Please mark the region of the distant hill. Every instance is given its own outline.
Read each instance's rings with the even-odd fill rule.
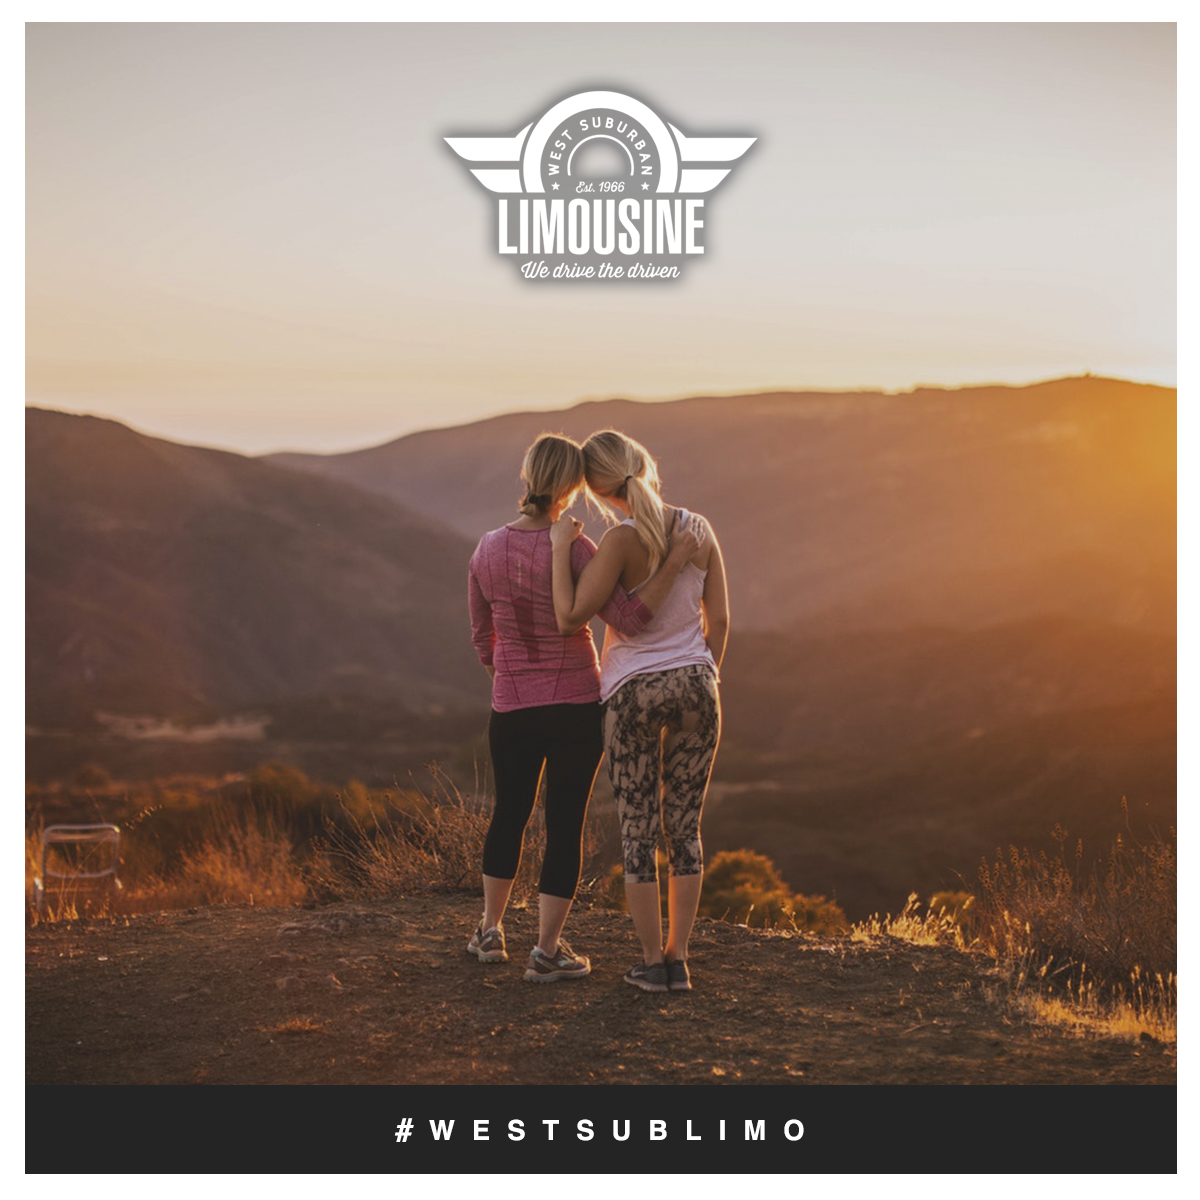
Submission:
[[[1069,617],[1047,617],[991,626],[981,630],[915,627],[899,631],[744,633],[732,639],[723,672],[723,699],[739,738],[744,736],[756,754],[791,753],[837,747],[852,750],[910,745],[948,730],[977,737],[998,728],[1059,713],[1175,697],[1177,644],[1173,636]]]
[[[241,771],[276,758],[324,779],[388,787],[437,760],[468,788],[486,782],[487,682],[469,646],[465,566],[479,533],[514,516],[520,455],[538,431],[558,428],[579,437],[610,424],[641,438],[659,456],[668,494],[713,519],[729,562],[734,626],[722,678],[724,729],[704,830],[709,851],[746,845],[774,857],[795,890],[833,893],[853,916],[902,905],[909,887],[945,887],[1008,839],[1042,844],[1057,821],[1098,850],[1121,828],[1120,798],[1128,797],[1139,831],[1175,822],[1175,394],[1171,390],[1085,377],[1024,388],[926,389],[906,395],[789,393],[643,404],[615,400],[420,434],[354,454],[257,459],[149,438],[113,421],[29,409],[26,438],[28,777],[52,782],[91,762],[120,778]],[[593,811],[612,816],[607,781],[601,772]]]
[[[744,739],[753,716],[744,712],[726,743],[704,817],[704,842],[709,853],[748,845],[770,854],[793,889],[833,895],[856,920],[876,911],[897,911],[911,890],[926,898],[935,891],[974,886],[980,861],[1013,844],[1057,853],[1051,834],[1057,824],[1070,834],[1065,850],[1072,864],[1079,841],[1084,848],[1079,870],[1086,875],[1119,836],[1145,840],[1176,825],[1175,696],[1166,696],[1060,710],[932,734],[915,716],[901,726],[909,735],[849,746],[806,738],[795,748],[749,752]],[[731,697],[727,712],[737,712],[738,698]]]
[[[563,411],[509,415],[469,425],[415,434],[373,448],[337,455],[276,454],[271,461],[363,487],[446,521],[470,538],[513,517],[521,453],[539,431],[556,430],[580,438],[601,427],[617,427],[642,440],[660,461],[667,496],[711,517],[728,557],[734,630],[785,628],[799,622],[841,629],[892,628],[928,624],[974,627],[1047,615],[1079,617],[1171,633],[1175,623],[1175,392],[1171,389],[1085,376],[1024,387],[924,388],[905,394],[792,392],[647,403],[618,400],[586,403]],[[591,532],[603,531],[599,518],[588,519]]]
[[[383,496],[240,455],[185,446],[142,435],[114,421],[29,409],[26,426],[27,647],[27,722],[54,728],[85,725],[98,712],[208,716],[273,700],[342,692],[375,692],[401,698],[416,711],[465,701],[486,704],[486,683],[466,638],[465,563],[474,543]]]

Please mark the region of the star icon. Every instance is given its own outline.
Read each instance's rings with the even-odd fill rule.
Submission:
[[[559,189],[559,185],[557,182],[553,182],[555,183],[552,183],[552,190],[557,190]]]
[[[644,181],[641,185],[642,190],[648,190],[649,186],[649,184],[645,182]]]

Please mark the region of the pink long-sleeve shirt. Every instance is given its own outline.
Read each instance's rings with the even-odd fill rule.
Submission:
[[[493,707],[498,711],[563,703],[591,703],[599,700],[599,667],[591,630],[587,625],[565,638],[558,630],[552,595],[552,548],[548,529],[526,530],[504,526],[483,535],[469,563],[469,604],[473,643],[484,666],[494,666]],[[641,600],[618,587],[599,614],[605,622],[628,635],[639,633],[653,619],[653,613]],[[571,570],[576,581],[596,550],[594,542],[582,535],[571,546]]]

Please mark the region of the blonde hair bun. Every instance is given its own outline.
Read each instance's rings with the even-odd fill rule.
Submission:
[[[573,439],[560,434],[542,433],[527,449],[521,466],[520,477],[525,493],[517,508],[524,516],[533,517],[545,515],[560,503],[566,508],[584,484],[584,462],[581,447]]]

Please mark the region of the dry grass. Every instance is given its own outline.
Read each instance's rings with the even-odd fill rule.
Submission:
[[[260,1027],[260,1031],[268,1036],[293,1035],[321,1032],[325,1027],[324,1023],[307,1016],[295,1016],[270,1027]]]
[[[120,889],[91,894],[75,887],[48,897],[41,913],[32,904],[34,878],[39,874],[41,820],[32,821],[26,831],[26,881],[31,923],[225,904],[289,906],[314,898],[322,900],[387,897],[417,891],[479,889],[484,838],[490,821],[491,798],[479,784],[464,792],[436,767],[430,768],[430,784],[372,793],[353,781],[337,793],[327,792],[294,769],[270,763],[252,773],[241,788],[233,791],[202,781],[169,780],[128,799],[130,815],[121,822]],[[546,841],[542,808],[538,804],[528,825],[512,903],[522,908],[535,893]],[[583,893],[592,888],[605,869],[603,818],[591,818],[585,827]]]
[[[981,867],[978,912],[979,943],[1006,971],[1013,991],[1026,1006],[1058,1024],[1077,1020],[1085,1029],[1099,1026],[1131,1036],[1146,1034],[1162,1041],[1175,1041],[1177,1009],[1177,850],[1175,834],[1141,840],[1119,835],[1103,860],[1085,871],[1083,845],[1077,842],[1069,854],[1067,831],[1055,827],[1056,855],[1012,848]]]
[[[1069,855],[1067,831],[1057,826],[1053,834],[1059,850],[1054,855],[1011,847],[980,867],[978,891],[971,897],[949,893],[941,904],[936,896],[923,911],[915,893],[898,916],[876,917],[854,926],[851,937],[863,941],[886,934],[919,944],[944,945],[989,955],[1005,982],[995,998],[1027,1019],[1077,1032],[1175,1043],[1177,1020],[1176,930],[1176,839],[1154,836],[1142,842],[1127,835],[1117,838],[1104,860],[1085,871],[1083,846],[1077,842]]]
[[[344,808],[337,818],[328,820],[311,870],[314,890],[330,898],[375,898],[428,888],[460,889],[477,880],[490,813],[487,801],[475,794],[467,795],[442,774],[435,771],[430,791],[411,790],[371,797],[355,811]],[[525,865],[537,847],[541,821],[531,821],[526,837]]]
[[[932,903],[921,912],[921,903],[916,893],[911,893],[902,911],[896,916],[889,914],[881,918],[878,914],[851,926],[851,940],[868,941],[881,936],[892,936],[917,945],[949,945],[962,950],[968,949],[963,923],[958,912]]]
[[[81,916],[101,917],[191,907],[241,903],[284,907],[301,902],[308,893],[306,870],[296,854],[292,837],[280,818],[256,809],[238,808],[224,801],[208,807],[198,832],[180,846],[168,865],[156,847],[140,854],[135,835],[123,830],[119,885],[100,888],[68,883],[47,893],[40,912],[33,903],[33,880],[40,872],[40,827],[26,831],[26,893],[29,900],[29,920],[34,924],[77,919]]]
[[[311,872],[311,885],[318,894],[333,899],[370,899],[423,890],[479,889],[484,842],[491,816],[491,798],[478,789],[466,795],[442,773],[434,771],[432,788],[372,798],[364,815],[346,812],[337,822],[329,822]],[[542,805],[538,803],[527,826],[510,904],[521,908],[535,897],[545,846],[545,829]],[[592,888],[603,841],[597,821],[589,818],[584,830],[582,892]]]
[[[1009,985],[1005,1001],[1011,1009],[1030,1020],[1068,1030],[1081,1035],[1097,1034],[1135,1041],[1151,1038],[1159,1042],[1175,1044],[1177,1040],[1177,989],[1175,976],[1146,978],[1136,970],[1126,988],[1095,987],[1087,978],[1077,988],[1043,989],[1040,979],[1030,986],[1019,980]]]
[[[121,888],[66,887],[48,895],[41,913],[32,904],[32,881],[40,871],[40,824],[27,827],[25,850],[30,923],[224,904],[291,906],[308,899],[373,899],[420,891],[477,889],[491,802],[478,784],[467,794],[434,768],[431,786],[370,795],[359,785],[348,785],[314,844],[296,831],[312,824],[315,787],[299,773],[274,768],[256,773],[252,796],[236,801],[215,791],[162,792],[122,825]],[[1086,871],[1081,844],[1069,855],[1067,831],[1056,828],[1057,855],[1012,848],[982,865],[976,894],[945,893],[923,907],[914,893],[899,914],[870,918],[849,930],[855,941],[888,936],[923,945],[946,945],[991,956],[1005,979],[1003,1001],[1028,1018],[1072,1030],[1176,1041],[1176,839],[1119,837],[1103,862]],[[714,856],[706,876],[703,912],[776,932],[840,933],[845,927],[841,911],[823,898],[788,893],[770,860],[746,850]],[[608,872],[603,848],[612,842],[604,817],[590,817],[585,829],[582,893],[592,891],[602,903],[620,904],[619,867]],[[546,841],[540,804],[529,824],[511,903],[521,908],[533,899]]]
[[[300,903],[308,893],[304,872],[295,855],[291,834],[274,817],[251,813],[214,814],[207,835],[182,850],[179,865],[166,875],[143,880],[122,907],[126,912],[243,903],[280,907]]]
[[[1077,989],[1087,975],[1097,987],[1124,988],[1137,971],[1164,976],[1176,970],[1177,886],[1176,842],[1173,830],[1168,840],[1158,836],[1144,842],[1119,835],[1105,859],[1089,871],[1083,869],[1084,851],[1080,841],[1068,855],[1068,832],[1057,826],[1053,834],[1059,850],[1054,856],[1011,847],[980,867],[978,918],[981,939],[990,952],[1029,975],[1036,963],[1039,974]]]

